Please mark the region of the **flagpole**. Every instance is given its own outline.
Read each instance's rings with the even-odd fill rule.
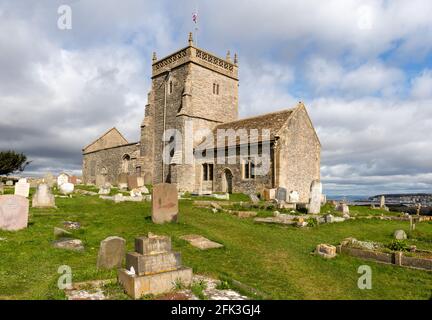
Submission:
[[[195,28],[195,37],[194,35],[196,46],[198,46],[198,29],[199,31],[198,24],[199,19],[198,12],[198,6],[196,3],[195,10],[195,14],[194,12],[195,20],[194,18]]]

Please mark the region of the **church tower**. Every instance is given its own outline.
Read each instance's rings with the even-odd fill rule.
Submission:
[[[229,51],[225,59],[220,58],[204,50],[197,48],[190,33],[187,47],[161,59],[157,59],[156,54],[153,55],[152,72],[152,85],[144,121],[142,125],[141,154],[145,167],[152,171],[152,183],[166,182],[177,183],[180,191],[188,191],[192,192],[197,190],[200,178],[199,166],[192,164],[184,164],[184,157],[181,164],[171,165],[163,162],[163,149],[168,142],[163,142],[163,132],[169,129],[176,129],[184,136],[186,125],[192,126],[194,132],[204,128],[213,129],[216,125],[237,120],[238,116],[238,76],[237,55],[232,62]]]

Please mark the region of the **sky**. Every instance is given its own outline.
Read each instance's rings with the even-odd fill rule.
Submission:
[[[320,138],[322,146],[321,175],[325,193],[329,195],[367,195],[402,192],[432,192],[432,0],[410,0],[374,1],[362,0],[234,1],[220,0],[149,1],[137,0],[48,0],[42,1],[0,0],[0,150],[11,149],[25,153],[32,162],[24,174],[31,175],[64,171],[80,175],[83,147],[115,125],[129,141],[139,141],[139,125],[143,119],[150,83],[152,51],[161,57],[186,46],[188,32],[194,30],[191,13],[198,12],[198,30],[195,37],[198,46],[223,57],[228,50],[239,55],[239,111],[241,118],[292,107],[299,101],[304,102]],[[60,29],[58,8],[64,4],[69,5],[72,13],[71,29]]]

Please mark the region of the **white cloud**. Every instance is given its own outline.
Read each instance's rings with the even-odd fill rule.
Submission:
[[[417,77],[413,79],[411,83],[412,87],[411,91],[411,95],[415,98],[421,99],[432,98],[432,70],[428,69],[426,69]]]
[[[378,61],[367,62],[355,68],[344,67],[339,63],[335,61],[330,61],[320,57],[316,56],[308,60],[306,65],[305,76],[315,92],[319,94],[333,93],[339,95],[355,96],[358,97],[378,94],[390,97],[402,93],[405,78],[404,73],[399,69],[392,67],[388,67]]]
[[[397,67],[413,61],[421,66],[432,53],[432,1],[375,1],[339,0],[321,2],[312,0],[262,2],[257,0],[240,0],[235,2],[223,0],[199,2],[199,46],[221,55],[229,49],[240,54],[240,116],[246,116],[291,107],[299,100],[305,101],[323,145],[322,174],[326,190],[332,192],[365,193],[387,190],[426,190],[432,188],[431,168],[432,150],[428,133],[432,125],[432,72],[427,68],[414,79]],[[56,29],[57,8],[61,0],[42,2],[3,1],[0,5],[0,148],[14,148],[25,151],[35,161],[29,171],[79,170],[81,161],[80,149],[114,124],[132,141],[137,140],[150,82],[150,61],[152,51],[157,51],[159,58],[186,45],[187,32],[192,30],[191,13],[195,8],[195,0],[176,2],[131,0],[120,4],[113,0],[72,1],[73,29],[67,32]],[[408,91],[412,100],[406,100],[404,96]]]

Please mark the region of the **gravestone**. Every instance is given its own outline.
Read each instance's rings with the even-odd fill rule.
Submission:
[[[385,197],[383,194],[380,199],[380,208],[383,209],[385,208]]]
[[[249,194],[249,197],[253,204],[258,204],[259,202],[259,197],[258,199],[257,195],[253,194]]]
[[[6,186],[13,186],[14,184],[15,183],[11,180],[7,180],[9,181],[6,181]]]
[[[138,180],[136,175],[129,175],[127,179],[128,189],[130,190],[137,189],[138,187],[138,183],[137,179]]]
[[[76,251],[82,251],[85,249],[83,244],[81,240],[77,239],[71,239],[65,238],[63,239],[57,240],[53,242],[53,246],[56,248],[60,249]]]
[[[143,187],[145,185],[144,180],[144,178],[142,177],[137,177],[137,184],[138,188]]]
[[[281,187],[280,187],[276,189],[276,193],[275,198],[280,201],[283,200],[281,201],[286,201],[287,199],[287,190],[285,188]]]
[[[263,192],[263,196],[266,201],[269,201],[275,199],[276,193],[276,189],[269,189],[265,188]]]
[[[54,186],[55,181],[54,176],[50,173],[46,173],[43,179],[46,184],[51,188]]]
[[[349,209],[348,205],[344,203],[340,203],[335,206],[336,211],[342,212],[345,215],[349,215]]]
[[[142,193],[141,193],[140,189],[134,189],[130,191],[130,197],[142,197]]]
[[[144,178],[144,184],[151,184],[153,183],[152,179],[152,175],[149,173],[145,173]]]
[[[289,195],[289,202],[292,203],[298,203],[299,201],[299,193],[296,191],[291,191]]]
[[[156,295],[171,292],[176,283],[179,282],[188,287],[192,282],[192,269],[181,265],[181,257],[180,253],[171,251],[171,238],[166,236],[160,236],[149,233],[148,237],[142,237],[135,239],[135,252],[128,253],[126,256],[126,269],[119,270],[118,275],[118,280],[128,295],[134,299],[138,299],[145,295],[151,294]]]
[[[27,227],[28,223],[29,204],[28,200],[24,197],[17,195],[2,195],[0,198],[0,229],[8,231],[15,231],[23,229]]]
[[[61,185],[69,182],[69,175],[68,175],[65,173],[61,173],[57,178],[57,186],[60,187]]]
[[[149,194],[149,191],[147,187],[145,186],[143,186],[138,189],[142,192],[141,193],[145,194]]]
[[[117,184],[120,189],[127,189],[127,180],[128,174],[126,173],[120,173],[117,178]]]
[[[407,235],[404,230],[396,230],[394,233],[394,238],[397,240],[405,240],[407,239]]]
[[[324,244],[318,244],[316,248],[316,253],[322,257],[330,259],[336,257],[336,247],[332,245]]]
[[[40,184],[37,188],[36,192],[33,197],[32,203],[32,207],[38,208],[42,208],[55,207],[55,198],[53,194],[51,192],[49,187],[47,183],[43,184]]]
[[[62,194],[66,195],[70,194],[74,192],[74,185],[71,183],[62,183],[59,188],[61,193],[64,193]]]
[[[187,235],[180,237],[180,238],[188,242],[193,246],[201,250],[205,250],[217,248],[222,248],[223,246],[222,244],[212,241],[202,236],[193,234],[189,234],[191,235]]]
[[[109,195],[111,192],[111,185],[109,184],[104,184],[104,185],[100,187],[98,194],[101,195]]]
[[[97,175],[96,176],[96,186],[99,187],[103,186],[107,182],[106,180],[106,176],[104,175],[99,174]]]
[[[120,268],[122,267],[122,263],[125,253],[126,242],[125,239],[115,236],[111,236],[101,241],[100,246],[97,263],[97,269],[105,269]]]
[[[152,221],[157,224],[161,224],[167,222],[177,222],[178,210],[178,199],[177,184],[160,183],[153,186],[152,195]]]
[[[310,192],[310,198],[308,208],[308,213],[311,214],[319,214],[321,209],[321,204],[322,186],[321,182],[318,180],[314,180],[311,185]]]
[[[30,185],[27,181],[27,179],[23,178],[24,179],[20,179],[15,185],[15,195],[17,195],[25,197],[29,197]]]

